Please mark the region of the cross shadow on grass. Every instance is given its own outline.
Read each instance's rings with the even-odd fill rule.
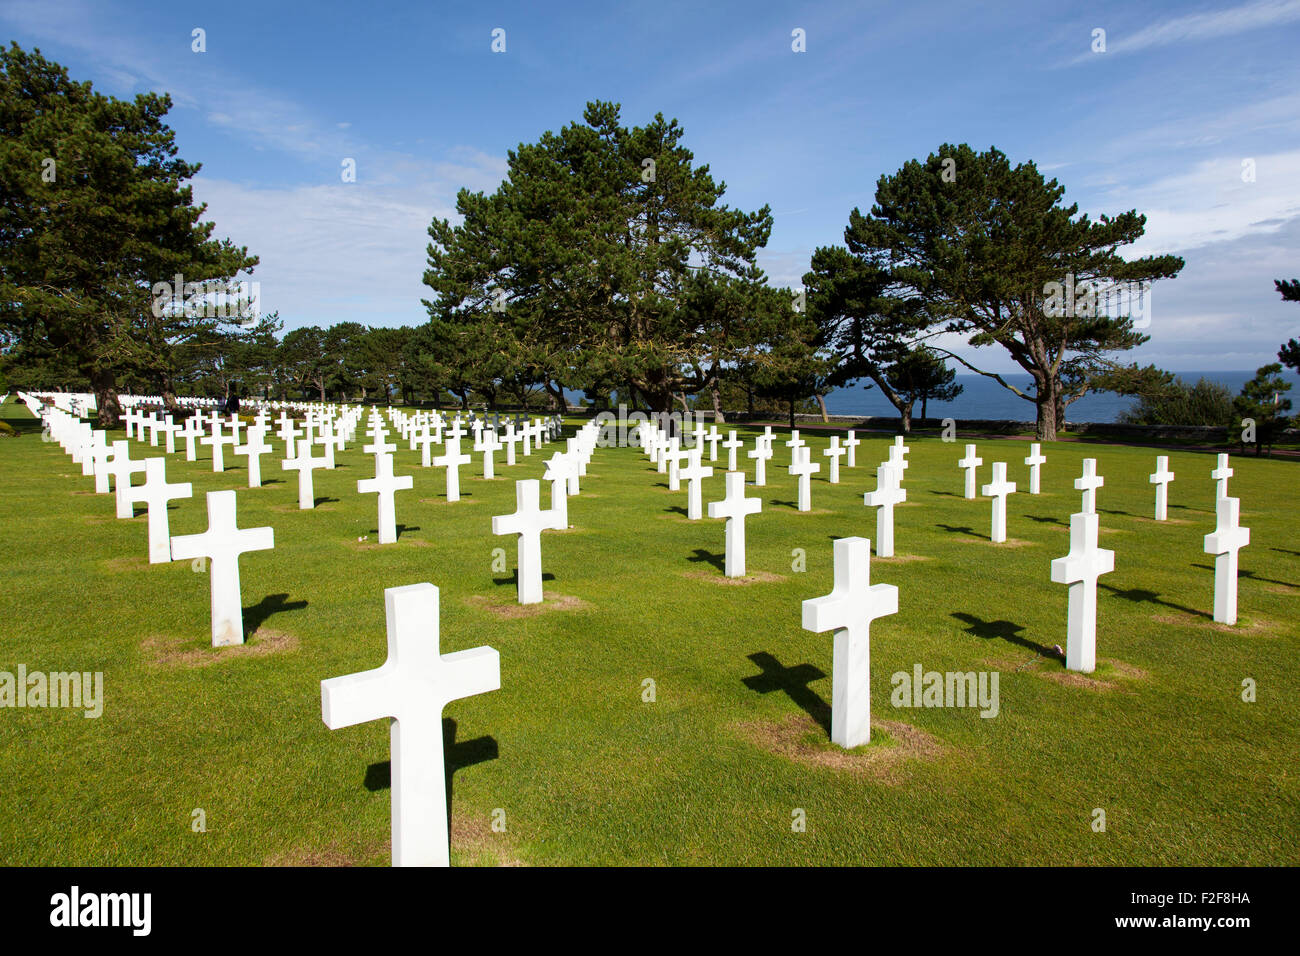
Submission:
[[[667,513],[677,513],[687,517],[689,513],[686,508],[678,506],[671,506],[663,510]]]
[[[289,602],[287,593],[281,593],[266,596],[258,604],[243,608],[243,617],[246,633],[255,633],[270,616],[281,612],[299,610],[308,607],[308,602],[304,600]]]
[[[1157,592],[1138,588],[1124,589],[1100,582],[1098,582],[1098,587],[1110,592],[1119,598],[1136,603],[1150,603],[1159,605],[1200,617],[1211,619],[1212,615],[1203,611],[1161,599]]]
[[[1251,571],[1239,568],[1238,572],[1239,576],[1260,582],[1274,584],[1290,588],[1300,588],[1300,584],[1261,576]],[[1193,564],[1192,567],[1211,571],[1215,570],[1212,565],[1202,564]]]
[[[518,578],[518,570],[516,569],[511,575],[504,577],[493,577],[493,583],[498,586],[517,586]],[[553,581],[556,579],[554,574],[550,572],[543,572],[541,576],[543,581]]]
[[[798,501],[793,501],[771,500],[769,503],[773,506],[788,507],[798,510]]]
[[[968,535],[983,540],[988,540],[988,536],[979,533],[969,526],[953,526],[938,522],[935,526],[944,530],[950,533]]]
[[[454,719],[442,718],[447,812],[449,831],[452,817],[454,775],[458,770],[499,758],[499,745],[494,737],[486,736],[464,741],[456,741],[458,726]],[[364,785],[369,792],[376,792],[391,788],[391,760],[368,765],[364,779]]]
[[[829,734],[831,730],[831,707],[814,691],[807,686],[813,681],[825,678],[826,674],[814,665],[806,664],[785,667],[772,654],[765,652],[757,652],[747,656],[760,669],[761,673],[743,679],[742,683],[751,690],[764,694],[778,691],[786,693],[794,703],[807,713]]]
[[[953,492],[944,490],[935,490],[931,489],[929,493],[934,495],[947,496],[957,498],[964,498],[964,495],[959,495]]]
[[[1028,519],[1040,523],[1050,523],[1062,526],[1069,527],[1068,523],[1058,517],[1049,516],[1024,515]]]
[[[725,555],[711,552],[705,549],[698,548],[694,550],[694,555],[686,560],[693,562],[706,562],[714,566],[717,570],[725,572]]]
[[[1290,549],[1275,547],[1269,549],[1277,552],[1294,556],[1300,556],[1300,551]]]
[[[328,496],[314,498],[313,507],[328,503],[336,503],[340,501],[340,499],[328,497]]]
[[[1021,636],[1019,632],[1024,631],[1025,627],[1006,620],[987,621],[977,616],[963,612],[954,612],[950,615],[968,625],[964,631],[977,637],[988,640],[999,639],[1017,645],[1046,657],[1055,657],[1056,653],[1053,649]]]

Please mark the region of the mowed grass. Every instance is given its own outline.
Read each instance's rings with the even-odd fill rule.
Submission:
[[[876,535],[874,511],[861,503],[892,438],[868,435],[837,487],[826,483],[825,433],[804,431],[823,467],[813,482],[813,513],[799,514],[782,432],[748,536],[750,584],[722,584],[723,522],[685,520],[686,490],[672,494],[637,449],[598,449],[569,512],[572,530],[542,536],[547,603],[576,598],[561,608],[513,617],[515,539],[491,536],[491,516],[514,511],[514,478],[538,478],[555,443],[482,481],[480,454],[462,474],[462,502],[446,503],[443,476],[401,445],[396,470],[416,483],[397,497],[398,543],[376,546],[376,497],[355,492],[373,461],[353,442],[333,472],[316,472],[317,509],[297,511],[296,475],[263,458],[264,488],[247,490],[243,458],[213,475],[206,445],[195,464],[171,456],[168,480],[193,482],[196,497],[170,503],[173,535],[205,529],[204,491],[238,487],[240,526],[274,526],[276,547],[241,559],[248,651],[209,649],[208,578],[185,562],[148,566],[145,515],[122,521],[59,447],[32,433],[0,442],[0,671],[103,671],[106,704],[99,720],[68,710],[0,710],[0,863],[99,865],[387,864],[389,853],[388,722],[330,731],[320,721],[320,680],[380,666],[386,655],[383,589],[426,581],[440,587],[442,652],[489,644],[501,652],[501,690],[446,707],[454,864],[1296,864],[1300,814],[1296,775],[1300,573],[1295,462],[1234,458],[1231,486],[1253,541],[1242,553],[1238,627],[1212,624],[1213,562],[1201,545],[1214,523],[1213,455],[1172,452],[1171,523],[1152,522],[1154,449],[1046,444],[1042,495],[1027,495],[1026,441],[979,441],[982,485],[999,459],[1022,490],[1009,499],[1008,545],[989,542],[990,502],[961,498],[963,440],[913,439],[893,560],[872,560],[872,581],[898,585],[901,611],[872,626],[873,742],[844,759],[827,741],[832,636],[801,630],[801,602],[831,590],[833,538]],[[1117,557],[1099,592],[1098,673],[1076,681],[1044,649],[1065,642],[1067,587],[1050,583],[1050,560],[1065,554],[1082,457],[1099,458],[1102,541]],[[924,670],[1000,672],[1000,710],[891,707],[891,673]],[[723,449],[704,500],[722,497]],[[1242,701],[1244,679],[1256,681],[1257,701]],[[494,548],[505,548],[507,571],[494,570]],[[643,701],[645,679],[655,681],[655,702]],[[136,441],[133,457],[163,453]]]

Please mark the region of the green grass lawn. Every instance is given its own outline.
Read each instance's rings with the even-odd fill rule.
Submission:
[[[195,498],[171,502],[172,534],[205,529],[204,491],[238,487],[240,526],[274,526],[276,547],[241,560],[248,647],[209,649],[208,579],[185,562],[148,566],[145,516],[122,521],[59,447],[32,431],[0,442],[0,669],[103,671],[106,704],[99,720],[68,710],[0,710],[0,863],[27,865],[388,863],[388,728],[383,721],[331,732],[320,721],[320,680],[380,666],[386,655],[383,589],[430,580],[441,589],[442,652],[489,644],[500,651],[502,689],[446,708],[454,864],[1300,864],[1296,755],[1300,750],[1300,562],[1294,462],[1234,457],[1231,486],[1253,541],[1242,553],[1238,626],[1212,624],[1213,560],[1201,547],[1214,522],[1213,455],[1173,451],[1169,524],[1152,522],[1154,449],[1048,443],[1042,495],[1009,498],[1008,545],[989,542],[990,503],[961,498],[963,440],[914,439],[896,526],[897,559],[872,561],[872,580],[899,586],[900,613],[874,622],[872,641],[873,742],[849,754],[828,744],[832,636],[801,630],[801,601],[830,591],[834,537],[875,534],[874,511],[861,504],[891,439],[869,436],[837,487],[825,482],[824,434],[806,432],[823,471],[813,480],[813,513],[798,514],[783,435],[748,533],[749,584],[722,583],[723,522],[685,520],[686,490],[672,494],[637,449],[597,449],[580,496],[569,500],[570,531],[543,535],[544,610],[520,616],[514,603],[515,539],[491,536],[491,516],[514,511],[514,478],[538,478],[554,444],[483,482],[480,455],[462,474],[462,502],[445,503],[443,475],[400,446],[396,472],[415,475],[415,490],[397,493],[398,543],[376,545],[376,497],[355,492],[373,461],[353,442],[333,472],[316,472],[317,509],[296,510],[296,475],[263,458],[264,488],[246,490],[243,459],[214,476],[205,446],[196,464],[171,456],[168,480],[194,482]],[[1067,587],[1050,583],[1050,560],[1065,554],[1082,457],[1099,458],[1102,543],[1117,555],[1099,593],[1098,672],[1084,680],[1041,652],[1065,641]],[[1000,672],[1000,714],[984,720],[975,709],[891,707],[891,675],[920,663],[925,670]],[[1027,489],[1026,442],[980,440],[982,485],[994,460],[1009,461],[1009,477]],[[724,450],[704,501],[722,497]],[[504,547],[510,572],[493,571],[494,549]],[[1243,679],[1257,682],[1257,702],[1242,702]],[[1105,810],[1106,831],[1094,832],[1094,809]],[[642,701],[645,679],[655,681],[655,702]],[[205,812],[206,833],[192,829],[195,809]],[[796,809],[805,812],[806,831],[791,828]],[[505,832],[491,829],[495,810],[504,811]],[[134,442],[133,457],[162,453]],[[0,417],[23,418],[11,401]]]

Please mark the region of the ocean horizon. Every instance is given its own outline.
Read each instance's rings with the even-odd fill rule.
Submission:
[[[1036,404],[1019,397],[992,379],[973,373],[956,375],[956,380],[964,389],[952,402],[929,401],[927,417],[943,419],[1035,421]],[[827,413],[835,415],[866,416],[897,416],[898,412],[874,384],[869,390],[858,384],[833,390],[826,397]],[[1088,394],[1067,407],[1066,418],[1069,422],[1113,423],[1137,403],[1137,399],[1106,392]],[[1226,386],[1234,396],[1256,375],[1254,370],[1238,371],[1199,371],[1174,373],[1190,385],[1203,378]],[[1032,395],[1032,377],[1026,373],[1007,373],[1002,376],[1008,382]],[[1292,384],[1292,391],[1286,394],[1296,405],[1300,395],[1300,376],[1284,368],[1284,379]],[[913,417],[921,418],[921,403],[917,402],[913,409]]]

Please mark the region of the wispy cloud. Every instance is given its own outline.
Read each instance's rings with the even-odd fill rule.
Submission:
[[[1258,0],[1253,3],[1249,3],[1227,9],[1190,14],[1152,23],[1134,33],[1117,36],[1108,32],[1106,55],[1125,54],[1147,49],[1191,42],[1221,39],[1228,36],[1285,24],[1300,20],[1300,0]],[[1072,64],[1100,60],[1095,53],[1084,53],[1072,60]]]

